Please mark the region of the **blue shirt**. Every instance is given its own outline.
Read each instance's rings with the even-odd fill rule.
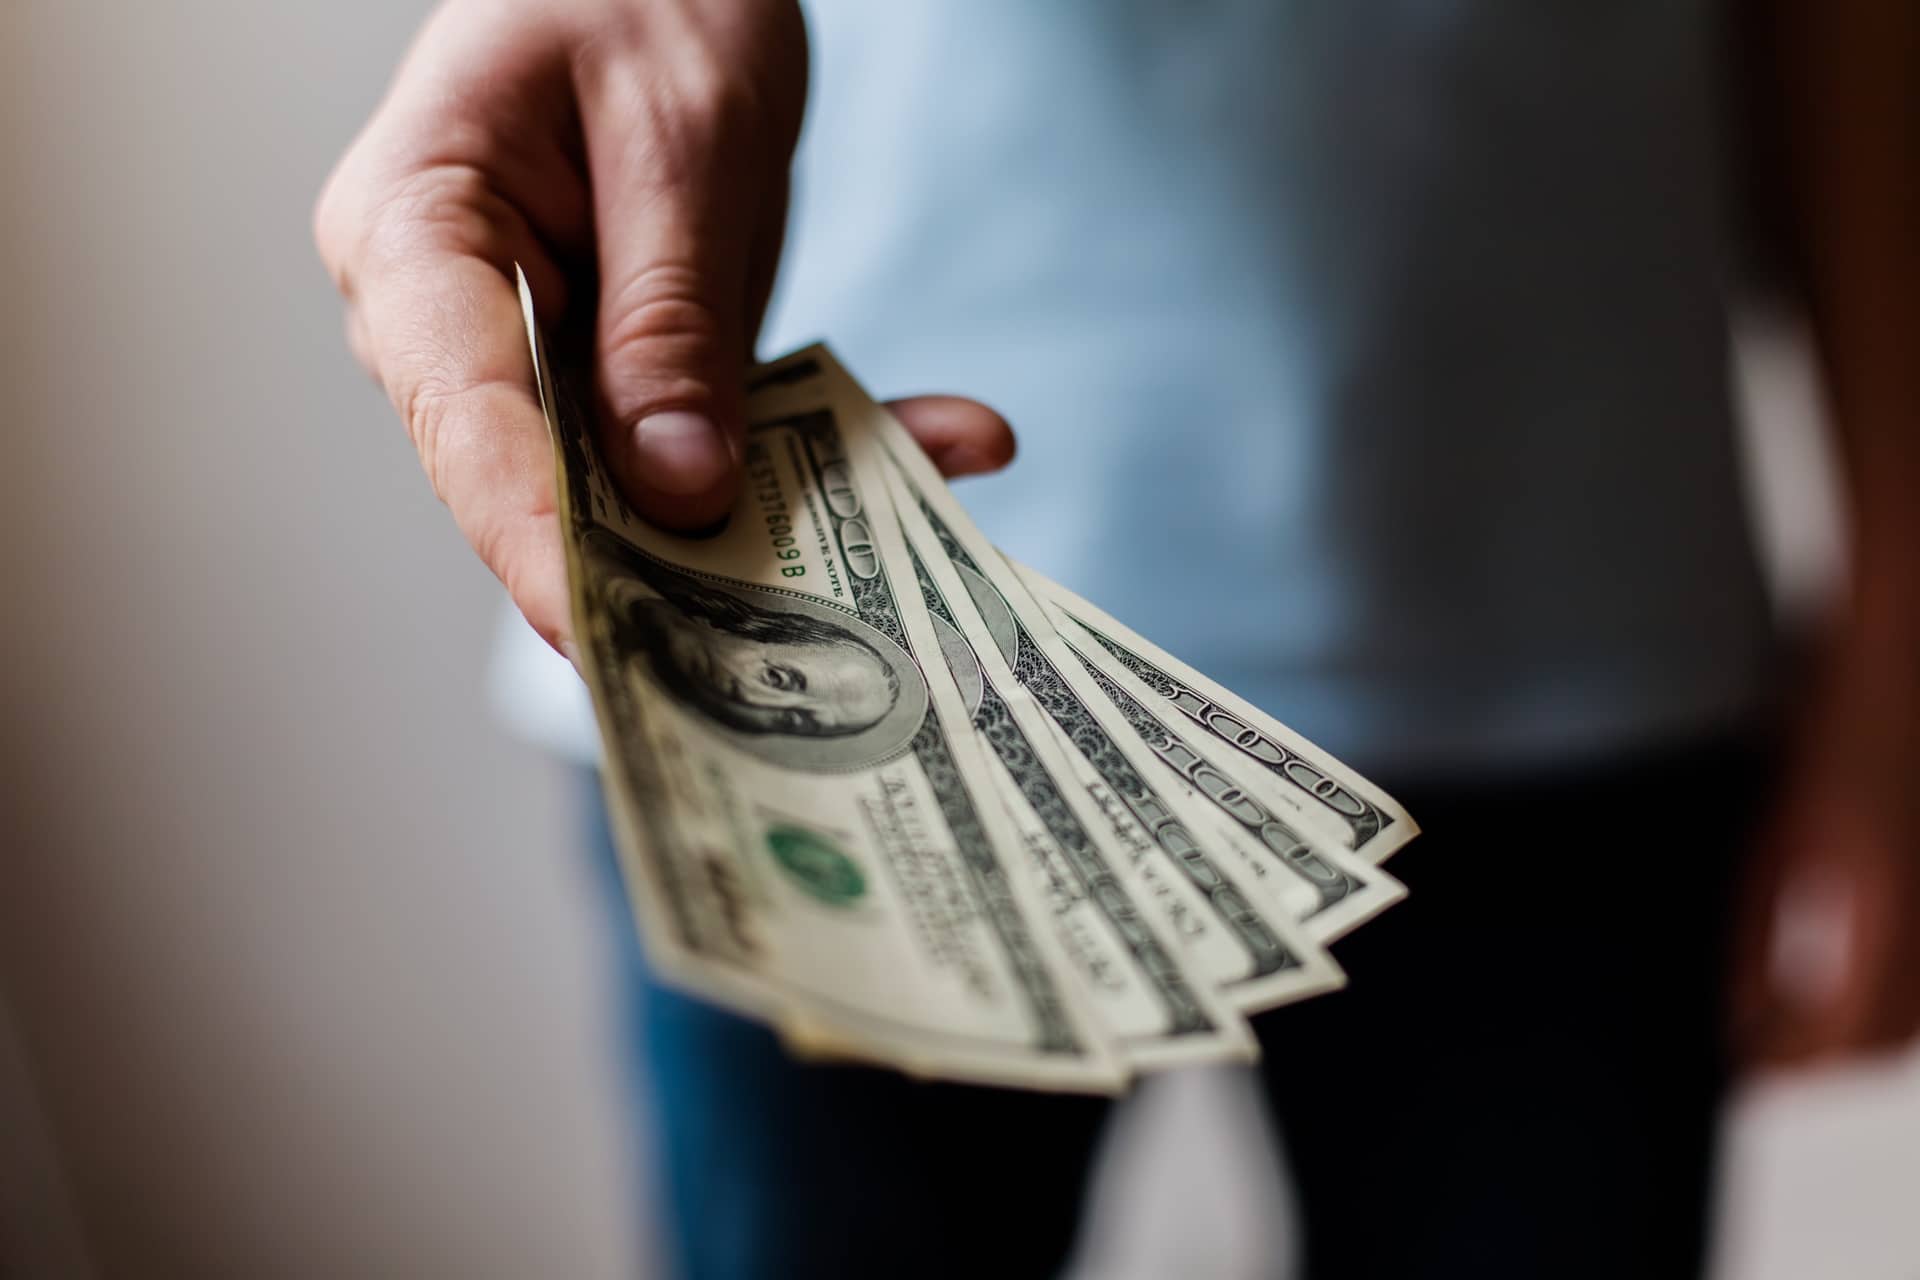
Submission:
[[[789,252],[762,350],[826,338],[876,394],[960,390],[1001,408],[1021,432],[1022,456],[1004,476],[965,484],[961,499],[1003,546],[1356,764],[1432,773],[1617,750],[1740,717],[1761,695],[1774,642],[1743,504],[1728,387],[1726,170],[1716,7],[1701,0],[1505,3],[1488,0],[819,0],[810,6],[815,89],[799,158]],[[503,668],[511,703],[569,743],[592,741],[564,662],[538,676],[530,648]]]

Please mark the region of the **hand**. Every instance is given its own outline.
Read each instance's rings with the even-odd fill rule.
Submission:
[[[448,0],[425,25],[384,102],[330,177],[314,215],[318,249],[347,303],[349,340],[403,417],[436,493],[539,634],[562,648],[570,625],[550,447],[532,379],[511,265],[524,265],[542,315],[557,319],[568,306],[594,306],[603,452],[637,508],[667,527],[700,527],[726,514],[736,493],[743,374],[776,269],[786,210],[789,165],[803,110],[806,72],[805,30],[793,0]],[[1012,434],[996,414],[969,401],[943,397],[897,403],[895,410],[949,475],[993,469],[1012,457]]]
[[[1886,711],[1888,700],[1863,687],[1855,664],[1841,668],[1814,707],[1747,887],[1735,978],[1735,1048],[1747,1066],[1800,1065],[1901,1048],[1920,1031],[1920,799],[1912,782],[1910,744]]]

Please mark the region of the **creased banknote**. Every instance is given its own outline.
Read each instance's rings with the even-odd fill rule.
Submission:
[[[1059,586],[1006,560],[971,521],[912,437],[820,346],[758,368],[749,379],[740,499],[721,527],[697,536],[663,532],[632,511],[600,458],[588,384],[569,346],[551,363],[524,279],[520,285],[540,397],[552,432],[578,667],[590,690],[604,745],[603,786],[637,923],[652,962],[666,980],[775,1027],[795,1052],[880,1063],[925,1076],[1033,1088],[1114,1092],[1137,1070],[1254,1057],[1258,1046],[1244,1016],[1340,987],[1345,979],[1322,945],[1403,894],[1377,863],[1416,831],[1406,813],[1354,772]]]
[[[1284,791],[1279,802],[1273,797],[1278,788],[1222,743],[1167,712],[1166,705],[1135,672],[1098,644],[1093,633],[1056,611],[1063,640],[1159,761],[1211,804],[1219,816],[1268,853],[1280,869],[1310,888],[1315,898],[1303,917],[1312,936],[1325,943],[1343,935],[1406,896],[1403,887],[1385,872],[1353,854],[1331,835],[1308,836]],[[1016,569],[1032,587],[1038,577],[1029,570]],[[1052,583],[1036,587],[1036,597]]]
[[[1262,796],[1295,819],[1302,830],[1324,834],[1377,866],[1419,832],[1416,824],[1390,797],[1352,770],[1242,698],[1156,646],[1096,606],[1022,565],[1023,580],[1057,612],[1070,620],[1069,634],[1080,633],[1094,640],[1109,659],[1101,666],[1130,672],[1192,730],[1225,747],[1245,762],[1246,777],[1266,777],[1271,784],[1260,788]]]
[[[1107,823],[1103,836],[1124,852],[1141,884],[1141,900],[1159,913],[1162,930],[1182,946],[1189,967],[1244,1011],[1259,1010],[1338,987],[1344,979],[1337,966],[1296,921],[1312,907],[1311,889],[1290,898],[1265,853],[1226,827],[1183,783],[1158,781],[1159,765],[1056,632],[1047,613],[964,513],[922,452],[897,422],[883,414],[881,434],[904,491],[909,493],[1018,683],[1053,722],[1055,736],[1073,751],[1075,769]],[[844,371],[823,358],[820,362],[842,397],[865,396]]]
[[[947,666],[892,507],[874,412],[862,396],[792,397],[780,379],[808,356],[768,370],[749,405],[742,496],[723,532],[702,539],[665,533],[631,512],[599,459],[592,426],[546,359],[524,280],[521,284],[541,394],[555,442],[580,668],[592,691],[606,750],[605,789],[648,954],[669,980],[785,1028],[800,1043],[933,1075],[1036,1087],[1112,1091],[1126,1077],[1059,945],[1049,906],[996,792],[986,754]]]
[[[973,723],[995,760],[1001,796],[1048,892],[1065,948],[1078,971],[1096,1014],[1130,1064],[1144,1068],[1254,1055],[1254,1041],[1242,1018],[1204,984],[1189,980],[1176,948],[1142,909],[1139,879],[1100,837],[1107,824],[1104,813],[1075,771],[1073,756],[1015,676],[927,522],[904,487],[895,492],[897,508],[930,610],[941,627],[942,645],[970,709]]]

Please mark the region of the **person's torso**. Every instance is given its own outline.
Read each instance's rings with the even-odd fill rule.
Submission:
[[[824,337],[877,393],[958,390],[1000,407],[1021,431],[1021,457],[1004,476],[965,484],[962,499],[1001,544],[1325,744],[1358,760],[1428,771],[1630,745],[1735,714],[1754,699],[1769,652],[1769,618],[1742,510],[1727,390],[1718,25],[1704,0],[1513,4],[1476,0],[1328,4],[1270,0],[816,0],[809,6],[815,71],[786,262],[763,351]]]

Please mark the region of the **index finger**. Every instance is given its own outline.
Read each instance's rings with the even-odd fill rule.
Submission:
[[[555,648],[565,648],[571,628],[551,442],[534,385],[526,328],[509,264],[461,251],[425,229],[389,233],[355,265],[347,287],[358,313],[369,360],[408,430],[433,488],[483,562],[499,577],[532,627]]]

